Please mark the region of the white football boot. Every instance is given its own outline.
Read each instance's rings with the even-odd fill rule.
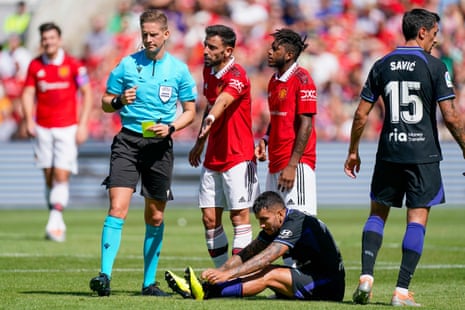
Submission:
[[[64,222],[62,212],[52,209],[50,212],[48,222],[46,226],[46,239],[57,242],[64,242],[66,239],[66,226]]]

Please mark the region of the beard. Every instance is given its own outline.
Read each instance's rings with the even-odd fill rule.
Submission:
[[[212,68],[210,67],[215,67],[221,64],[222,62],[221,60],[217,59],[218,60],[213,60],[209,58],[205,58],[204,56],[204,65],[207,67]]]
[[[280,58],[278,59],[274,59],[274,62],[270,62],[270,60],[268,60],[268,66],[274,68],[281,68],[285,66],[286,62],[284,58]]]

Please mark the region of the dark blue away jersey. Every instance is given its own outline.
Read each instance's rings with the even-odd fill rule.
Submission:
[[[371,69],[361,93],[361,98],[374,104],[380,96],[384,104],[385,114],[383,126],[378,145],[377,159],[393,162],[404,163],[429,163],[443,160],[439,143],[436,119],[437,104],[444,100],[455,98],[452,81],[446,67],[443,62],[427,53],[421,47],[399,47],[376,62]]]
[[[272,242],[280,242],[290,247],[289,256],[295,260],[298,268],[304,272],[308,273],[312,271],[330,275],[335,274],[342,270],[343,266],[342,257],[338,248],[330,232],[325,224],[314,216],[307,215],[297,210],[287,209],[287,213],[283,225],[277,234],[272,236],[268,235],[262,230],[258,237],[263,241],[268,244]]]

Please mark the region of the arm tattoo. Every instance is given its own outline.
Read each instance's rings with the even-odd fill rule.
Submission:
[[[266,248],[267,244],[262,241],[259,239],[255,239],[239,253],[240,256],[243,262],[245,262],[254,256],[262,251]]]
[[[273,242],[263,250],[246,261],[242,264],[233,268],[232,272],[235,278],[249,274],[263,269],[268,266],[274,261],[281,256],[290,248],[282,243]],[[258,246],[260,245],[253,245],[251,242],[252,247]],[[246,249],[250,247],[247,245]]]

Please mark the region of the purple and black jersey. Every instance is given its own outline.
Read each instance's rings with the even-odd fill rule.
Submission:
[[[297,268],[305,273],[316,271],[320,274],[332,275],[337,273],[343,269],[342,257],[338,248],[330,232],[325,224],[313,216],[307,215],[297,210],[287,209],[287,213],[283,225],[276,235],[271,236],[261,231],[258,238],[268,244],[275,242],[281,243],[286,245],[290,248],[289,254],[296,262]]]
[[[437,104],[444,100],[456,98],[450,76],[444,63],[440,60],[432,56],[419,47],[399,47],[392,52],[388,54],[374,64],[369,74],[361,93],[361,98],[374,104],[381,95],[385,110],[384,122],[378,145],[377,159],[397,163],[409,163],[413,164],[437,162],[442,160],[442,156],[438,138],[436,114]]]

